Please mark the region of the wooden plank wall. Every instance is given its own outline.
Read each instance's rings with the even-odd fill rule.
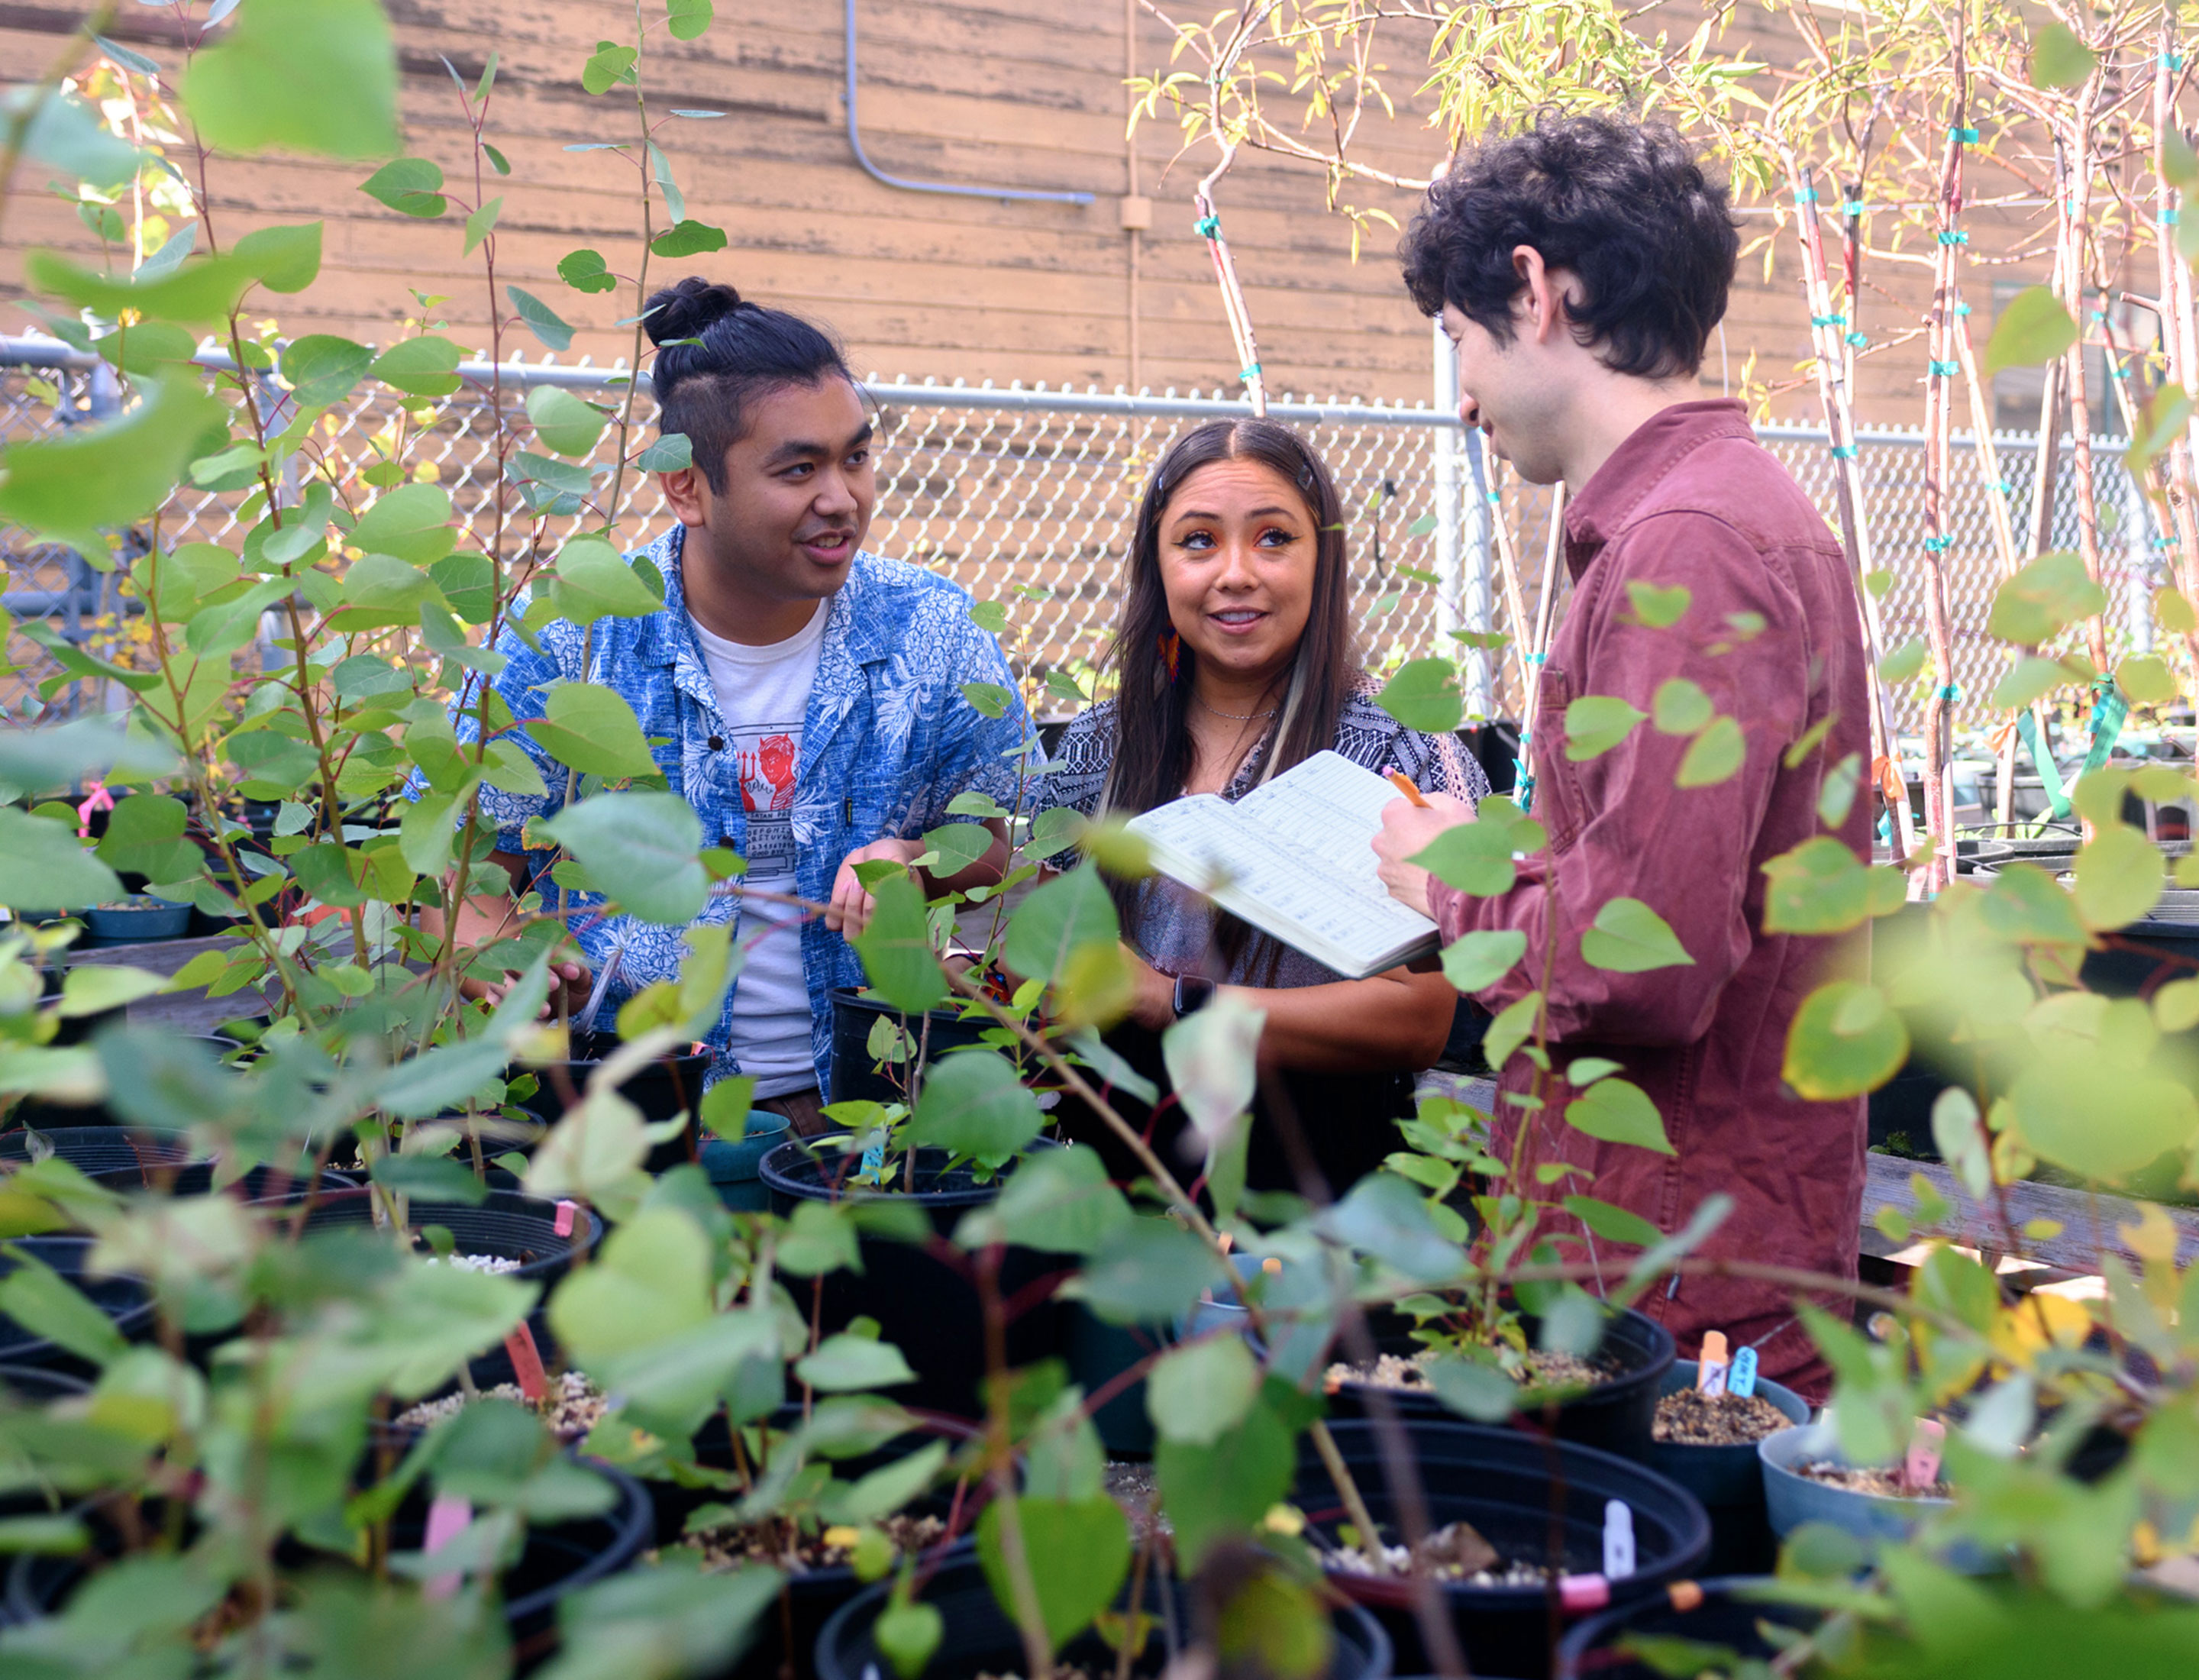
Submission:
[[[1131,237],[1119,225],[1132,162],[1125,139],[1125,61],[1150,70],[1167,61],[1167,32],[1120,0],[861,0],[861,121],[873,160],[892,173],[935,180],[1091,191],[1089,207],[901,192],[866,178],[854,163],[843,125],[842,14],[836,0],[718,0],[716,25],[699,42],[661,44],[645,68],[652,106],[718,108],[722,120],[671,122],[663,137],[693,216],[727,229],[727,252],[651,265],[652,279],[701,271],[826,322],[844,338],[860,372],[1181,389],[1235,385],[1236,364],[1187,198],[1206,154],[1173,158],[1178,135],[1169,120],[1141,125],[1136,141],[1139,186],[1154,201],[1154,225],[1140,237],[1133,366]],[[592,246],[631,274],[637,214],[637,172],[610,152],[569,153],[572,142],[627,138],[636,125],[630,94],[586,95],[579,69],[597,39],[631,31],[632,9],[611,0],[389,0],[403,56],[407,148],[470,178],[462,111],[442,59],[471,79],[493,50],[501,63],[490,135],[512,163],[499,235],[499,278],[535,290],[582,330],[569,354],[608,362],[632,353],[632,291],[586,297],[557,281],[554,263],[575,246]],[[1398,285],[1389,235],[1378,228],[1355,264],[1346,223],[1325,211],[1319,172],[1248,155],[1221,195],[1274,390],[1414,401],[1430,391],[1430,332]],[[271,221],[326,218],[327,276],[309,295],[283,308],[283,328],[388,341],[418,312],[409,290],[447,296],[433,315],[469,347],[488,342],[487,295],[478,262],[463,260],[457,213],[435,225],[394,213],[357,191],[365,167],[282,160],[214,165],[215,229],[224,241]],[[1788,236],[1769,274],[1749,262],[1703,375],[1707,394],[1739,377],[1753,351],[1760,372],[1794,370],[1808,340]],[[1412,176],[1438,166],[1442,143],[1413,112],[1426,45],[1400,26],[1380,54],[1400,117],[1367,124],[1368,161]],[[27,243],[84,248],[82,226],[26,167],[0,247],[0,285],[9,283]],[[81,9],[54,0],[0,3],[0,62],[43,64]],[[1909,423],[1921,417],[1922,347],[1866,368],[1864,417]],[[164,15],[133,6],[120,20],[121,38],[172,65],[181,60]],[[1793,51],[1770,16],[1737,12],[1724,46],[1776,59]],[[1888,322],[1922,306],[1918,273],[1887,271]],[[1406,219],[1413,195],[1355,187],[1357,201]],[[1815,417],[1814,393],[1781,404],[1782,414]],[[505,340],[536,358],[541,347],[518,330]]]

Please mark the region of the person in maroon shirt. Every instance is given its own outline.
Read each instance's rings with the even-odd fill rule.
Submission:
[[[1546,991],[1551,1072],[1539,1108],[1499,1100],[1499,1154],[1508,1158],[1517,1125],[1531,1127],[1521,1193],[1553,1199],[1578,1191],[1620,1205],[1669,1234],[1714,1192],[1735,1205],[1700,1251],[1853,1277],[1867,1141],[1862,1100],[1807,1101],[1781,1077],[1788,1028],[1808,993],[1834,974],[1835,942],[1766,933],[1764,865],[1828,829],[1868,862],[1868,801],[1852,796],[1855,771],[1868,761],[1865,663],[1854,586],[1842,550],[1799,487],[1754,439],[1741,403],[1695,400],[1696,375],[1725,303],[1737,249],[1725,194],[1671,129],[1596,117],[1549,120],[1463,155],[1432,190],[1402,246],[1406,280],[1458,347],[1462,417],[1529,481],[1570,487],[1564,538],[1572,588],[1531,720],[1532,815],[1549,837],[1507,892],[1476,897],[1433,879],[1414,862],[1440,831],[1475,814],[1463,802],[1438,797],[1432,809],[1397,800],[1376,847],[1396,896],[1432,916],[1447,942],[1477,930],[1519,930],[1527,954],[1501,981],[1477,995],[1492,1011]],[[1642,1304],[1692,1354],[1705,1331],[1758,1349],[1761,1372],[1818,1399],[1829,1374],[1796,1316],[1791,1292],[1717,1275],[1659,1286]],[[1613,696],[1658,717],[1667,684],[1695,685],[1746,749],[1730,773],[1679,785],[1685,756],[1705,727],[1665,691],[1676,734],[1644,720],[1613,746],[1576,761],[1568,753],[1567,706],[1586,696]],[[1562,1118],[1577,1092],[1564,1072],[1586,1058],[1617,1062],[1650,1095],[1675,1153],[1596,1140]],[[1641,900],[1673,930],[1690,961],[1635,974],[1591,965],[1581,936],[1609,901]],[[1525,1054],[1502,1070],[1503,1093],[1529,1094],[1538,1075]],[[1538,1189],[1536,1169],[1569,1161],[1592,1174]],[[1599,1241],[1596,1258],[1616,1273],[1632,1257]]]

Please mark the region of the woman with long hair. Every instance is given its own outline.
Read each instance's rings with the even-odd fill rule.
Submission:
[[[1359,668],[1352,633],[1344,516],[1333,478],[1317,453],[1289,427],[1263,418],[1210,421],[1178,439],[1157,466],[1138,510],[1120,625],[1109,658],[1118,680],[1117,697],[1092,706],[1068,726],[1037,796],[1041,806],[1072,806],[1091,817],[1128,817],[1198,792],[1234,799],[1327,749],[1374,771],[1400,770],[1423,788],[1479,800],[1489,784],[1455,738],[1408,731],[1373,703],[1379,685]],[[1458,995],[1440,973],[1390,972],[1352,981],[1222,913],[1167,878],[1111,882],[1137,985],[1129,1020],[1113,1041],[1141,1068],[1158,1066],[1153,1036],[1223,986],[1240,988],[1267,1016],[1260,1053],[1267,1108],[1274,1121],[1300,1129],[1313,1159],[1340,1188],[1397,1145],[1389,1120],[1411,1112],[1411,1075],[1438,1059],[1451,1028]],[[1269,1125],[1255,1127],[1253,1181],[1296,1187]]]

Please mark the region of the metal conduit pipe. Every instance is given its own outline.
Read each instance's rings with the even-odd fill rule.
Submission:
[[[856,0],[845,0],[845,100],[848,137],[856,162],[870,177],[888,186],[904,190],[978,198],[1056,202],[1088,206],[1094,202],[1094,195],[1088,192],[974,186],[909,179],[889,174],[874,164],[867,155],[860,131],[857,105],[859,59]]]

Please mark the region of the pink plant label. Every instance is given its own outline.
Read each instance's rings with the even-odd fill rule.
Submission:
[[[1906,1456],[1904,1481],[1910,1489],[1928,1487],[1938,1479],[1945,1431],[1944,1425],[1935,1420],[1919,1420]]]
[[[1759,1356],[1756,1348],[1751,1346],[1741,1348],[1735,1355],[1726,1379],[1726,1393],[1737,1397],[1748,1397],[1754,1394],[1758,1379]]]
[[[576,1203],[569,1199],[560,1199],[556,1205],[554,1222],[554,1232],[559,1237],[569,1237],[573,1234],[578,1207]]]
[[[546,1373],[529,1325],[522,1320],[507,1338],[505,1345],[514,1369],[516,1380],[526,1399],[538,1403],[547,1397]]]
[[[429,1506],[423,1554],[431,1557],[445,1548],[470,1525],[474,1514],[470,1501],[451,1495],[438,1495]],[[423,1595],[432,1601],[452,1596],[462,1584],[462,1573],[454,1572],[429,1578],[423,1585]]]
[[[1559,1583],[1561,1608],[1567,1614],[1582,1614],[1605,1607],[1612,1600],[1608,1578],[1602,1574],[1563,1575]]]

